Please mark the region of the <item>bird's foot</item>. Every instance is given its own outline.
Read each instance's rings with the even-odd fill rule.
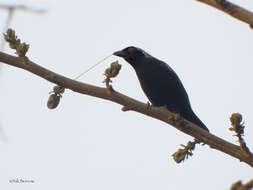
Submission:
[[[147,109],[150,109],[152,106],[150,102],[147,102]]]

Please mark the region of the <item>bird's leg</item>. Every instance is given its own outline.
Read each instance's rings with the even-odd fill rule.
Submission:
[[[150,102],[148,100],[147,105],[147,109],[150,109],[152,106]]]

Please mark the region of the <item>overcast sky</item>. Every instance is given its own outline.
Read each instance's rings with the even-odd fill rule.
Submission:
[[[228,189],[233,182],[241,179],[245,182],[253,178],[252,168],[236,159],[205,146],[198,146],[191,158],[180,164],[176,164],[171,156],[180,146],[193,138],[162,122],[131,111],[122,113],[121,106],[111,102],[75,93],[67,90],[64,94],[59,107],[50,111],[46,106],[49,93],[54,85],[30,73],[4,64],[1,69],[0,84],[0,123],[1,127],[0,146],[0,188],[7,190],[51,189],[98,190],[131,190],[204,189],[208,190],[219,189]],[[253,32],[247,25],[197,1],[181,0],[170,1],[164,0],[149,1],[145,0],[130,0],[126,1],[112,0],[103,1],[55,0],[45,0],[15,1],[7,0],[0,3],[20,3],[39,8],[46,8],[49,12],[40,15],[21,11],[15,12],[11,25],[22,40],[30,44],[30,49],[27,55],[33,61],[42,66],[71,78],[75,77],[85,70],[113,52],[130,45],[134,45],[142,48],[152,55],[168,63],[179,75],[189,95],[193,109],[210,130],[214,134],[236,144],[236,139],[229,130],[229,118],[232,112],[242,112],[246,127],[245,136],[248,146],[253,149],[252,84],[253,45],[252,40]],[[143,102],[148,101],[141,89],[134,71],[125,61],[121,60],[122,68],[118,77],[112,81],[116,90]],[[103,72],[116,57],[112,57],[80,79],[81,81],[92,84],[102,86]],[[233,1],[253,11],[253,0]],[[7,15],[6,11],[0,9],[0,26],[2,31]],[[34,183],[10,183],[12,179],[34,180]],[[13,51],[6,47],[5,52],[15,55]]]

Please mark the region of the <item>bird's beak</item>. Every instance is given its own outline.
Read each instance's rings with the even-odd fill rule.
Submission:
[[[119,57],[124,57],[122,58],[126,57],[126,52],[124,51],[117,51],[112,54]]]

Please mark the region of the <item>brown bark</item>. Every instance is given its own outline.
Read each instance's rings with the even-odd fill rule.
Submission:
[[[253,13],[249,11],[244,8],[241,7],[226,0],[196,0],[198,1],[209,5],[219,10],[224,12],[233,17],[240,20],[241,21],[246,23],[249,24],[250,27],[253,28]]]
[[[183,119],[180,120],[180,122],[175,122],[172,113],[167,110],[163,108],[153,107],[133,99],[116,91],[105,88],[98,87],[88,84],[76,81],[63,76],[46,69],[34,63],[25,57],[19,57],[13,56],[0,52],[0,62],[16,67],[26,70],[38,76],[58,85],[79,93],[100,98],[114,102],[119,104],[123,106],[124,110],[132,110],[137,112],[154,118],[162,121],[191,136],[203,142],[213,148],[223,152],[244,162],[253,167],[253,156],[246,153],[238,146],[230,143],[214,135],[203,130],[192,123]],[[183,127],[182,124],[182,120],[183,122]]]

